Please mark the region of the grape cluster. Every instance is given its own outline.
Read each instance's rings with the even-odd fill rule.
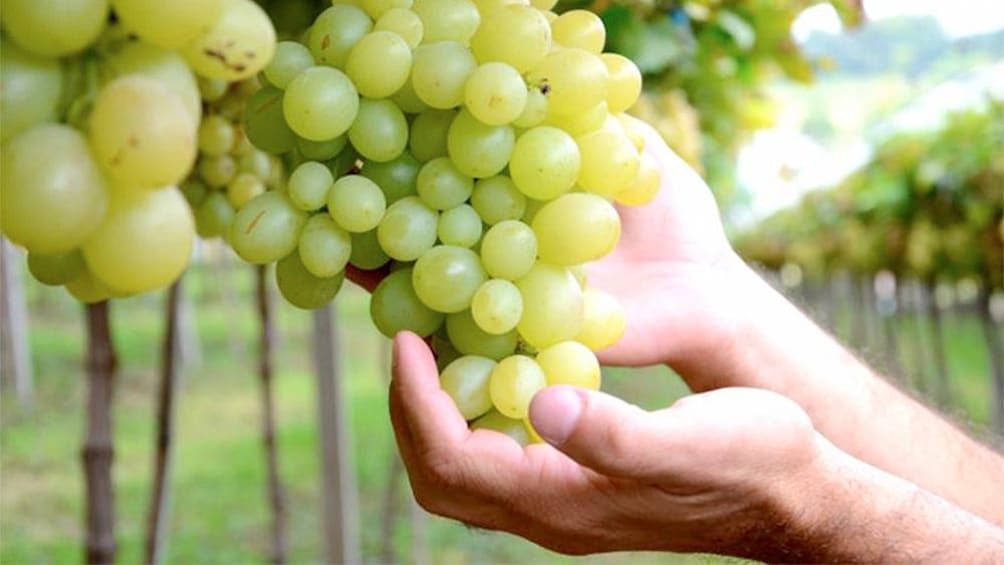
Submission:
[[[251,263],[277,262],[276,281],[287,301],[302,308],[316,308],[331,300],[340,288],[347,264],[363,270],[385,269],[388,273],[372,294],[371,318],[387,337],[405,329],[430,338],[442,371],[441,382],[472,426],[502,430],[524,442],[534,438],[526,417],[531,397],[545,385],[572,384],[598,389],[601,369],[593,352],[616,343],[625,329],[625,314],[613,297],[586,285],[584,265],[611,252],[620,236],[620,220],[613,203],[644,204],[654,197],[660,185],[657,167],[642,151],[643,137],[626,113],[641,93],[642,77],[631,60],[603,51],[606,33],[599,17],[583,9],[553,14],[554,0],[339,0],[321,13],[298,41],[282,41],[262,75],[265,84],[247,104],[243,127],[252,144],[267,152],[286,155],[293,165],[286,189],[259,194],[236,213],[228,237],[238,255]]]

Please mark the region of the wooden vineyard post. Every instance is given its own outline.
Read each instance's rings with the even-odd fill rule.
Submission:
[[[1004,346],[1000,330],[994,319],[990,308],[991,298],[991,289],[984,284],[981,288],[977,305],[990,359],[991,377],[991,421],[992,429],[999,435],[1004,435]]]
[[[112,478],[112,465],[114,454],[111,410],[117,362],[111,336],[109,318],[109,303],[105,301],[87,305],[88,352],[87,357],[88,391],[87,416],[87,430],[81,455],[85,478],[86,561],[93,564],[106,564],[115,562],[116,544],[114,525],[114,494]]]
[[[359,563],[361,559],[359,537],[357,493],[353,461],[349,417],[343,375],[340,369],[338,340],[333,317],[333,307],[329,304],[313,312],[314,359],[317,388],[319,435],[319,445],[322,462],[322,501],[323,507],[322,534],[325,544],[325,563]]]
[[[166,324],[163,343],[161,372],[157,398],[154,473],[150,504],[148,512],[144,559],[146,563],[154,564],[161,562],[164,550],[169,511],[170,482],[173,457],[174,401],[182,365],[181,346],[182,323],[181,314],[181,279],[170,287],[165,305]]]

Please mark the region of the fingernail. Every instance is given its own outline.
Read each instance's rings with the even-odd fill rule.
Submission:
[[[563,386],[549,388],[540,392],[533,400],[530,411],[531,422],[539,435],[550,444],[559,446],[565,443],[574,430],[581,415],[583,400],[579,391],[572,387]]]

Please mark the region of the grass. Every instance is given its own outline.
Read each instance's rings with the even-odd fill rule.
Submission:
[[[250,300],[251,269],[221,269],[201,266],[185,279],[202,353],[201,363],[187,368],[178,404],[168,563],[229,563],[262,562],[268,558],[268,516],[260,435],[260,392],[254,369],[257,328]],[[84,428],[82,355],[85,347],[82,310],[59,290],[28,285],[32,317],[30,338],[36,367],[37,407],[29,413],[18,408],[10,394],[3,396],[0,417],[0,563],[74,563],[81,558],[82,486],[79,450]],[[162,294],[118,301],[112,305],[112,321],[121,367],[114,406],[116,454],[114,469],[120,562],[130,563],[142,561],[143,528],[151,476],[154,398],[162,322]],[[386,408],[386,345],[368,320],[366,295],[349,287],[338,299],[338,319],[352,436],[352,452],[358,484],[363,559],[374,563],[381,557],[381,511],[395,451]],[[278,307],[279,338],[276,391],[281,474],[288,493],[290,560],[297,563],[319,562],[321,553],[319,513],[319,459],[313,375],[310,370],[309,315],[284,305]],[[572,561],[509,535],[477,531],[444,519],[428,517],[425,539],[430,563],[564,563]],[[976,320],[952,315],[946,320],[950,363],[956,395],[967,417],[981,426],[987,421],[988,369]],[[667,369],[605,371],[605,388],[646,408],[665,406],[687,390]],[[719,557],[648,554],[611,554],[573,561],[620,563],[722,562]],[[409,513],[402,495],[394,544],[398,560],[408,561],[411,546]]]

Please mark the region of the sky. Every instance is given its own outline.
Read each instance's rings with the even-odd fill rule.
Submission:
[[[988,32],[1004,28],[1004,1],[998,0],[864,0],[864,8],[869,19],[876,20],[900,15],[921,16],[930,15],[935,17],[948,35],[958,37]],[[836,13],[829,4],[821,4],[807,10],[797,19],[793,28],[793,33],[798,40],[805,39],[813,30],[840,33],[840,25]]]

